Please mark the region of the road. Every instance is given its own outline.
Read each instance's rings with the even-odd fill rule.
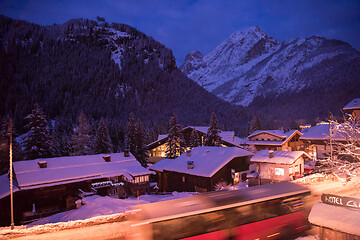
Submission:
[[[94,239],[125,239],[125,237],[128,233],[129,227],[129,222],[125,221],[126,222],[116,222],[93,225],[61,230],[41,233],[34,233],[23,231],[16,232],[9,234],[4,234],[0,235],[0,240],[4,239],[35,240],[45,240],[51,239],[58,240],[67,239],[71,240]],[[309,213],[311,208],[315,202],[320,201],[321,193],[326,193],[339,195],[343,195],[351,197],[360,197],[360,192],[358,183],[349,183],[345,185],[340,182],[324,185],[312,186],[312,195],[308,197],[305,207]],[[318,232],[317,228],[313,228],[303,234],[303,236],[310,235],[317,235]]]

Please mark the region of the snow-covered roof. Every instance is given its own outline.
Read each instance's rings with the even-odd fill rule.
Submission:
[[[72,182],[82,181],[92,179],[110,177],[123,175],[129,179],[135,176],[151,174],[152,172],[142,167],[140,163],[136,160],[134,156],[125,157],[123,153],[115,153],[111,154],[105,154],[51,158],[45,159],[39,159],[14,162],[14,169],[19,187],[23,189],[37,188],[41,186],[48,186],[64,184]],[[38,162],[41,161],[47,161],[47,168],[40,168]],[[102,157],[107,155],[111,158],[110,162],[106,162]]]
[[[238,146],[244,142],[245,141],[236,136],[234,131],[221,131],[219,134],[220,138],[221,136],[222,141]],[[183,130],[186,129],[191,128],[195,129],[200,132],[206,135],[209,127],[203,126],[186,126],[188,127],[184,127]],[[150,146],[159,141],[163,140],[169,136],[166,134],[164,135],[159,135],[157,140],[156,141],[149,144],[146,146]]]
[[[316,202],[312,208],[308,218],[309,222],[315,225],[324,227],[354,235],[360,236],[360,229],[359,225],[360,221],[360,210],[355,209],[351,209],[343,207],[326,204],[321,202]]]
[[[286,138],[290,137],[293,133],[297,131],[298,130],[290,130],[285,132],[284,130],[258,130],[252,133],[252,134],[247,137],[250,138],[259,134],[266,133],[264,134],[268,134],[282,138]]]
[[[360,109],[360,98],[355,98],[357,99],[354,99],[344,107],[343,108],[344,111],[349,110],[353,110]]]
[[[211,177],[224,166],[234,158],[237,157],[249,156],[253,155],[252,153],[240,148],[234,147],[216,147],[205,146],[201,147],[197,147],[191,150],[191,156],[187,156],[187,153],[183,153],[182,155],[175,159],[171,161],[165,159],[166,163],[165,165],[158,168],[164,170],[178,172],[194,175],[206,177]],[[191,170],[188,167],[188,161],[192,161],[194,166]],[[150,167],[154,170],[160,162],[165,161],[163,160]]]
[[[330,137],[329,130],[329,123],[321,123],[317,125],[308,129],[300,138],[300,139],[305,140],[329,140],[329,135]],[[332,136],[331,136],[333,140],[337,140],[339,141],[344,140],[344,138],[338,134],[332,134]]]
[[[272,150],[261,150],[253,156],[250,160],[252,162],[273,163],[290,165],[300,157],[304,155],[309,158],[311,158],[308,154],[302,151],[273,151],[273,157],[270,158],[270,153],[268,153]]]
[[[245,143],[249,144],[258,145],[265,145],[276,146],[280,146],[285,142],[283,141],[267,141],[269,140],[265,141],[267,140],[259,141],[256,140],[254,141],[249,140]]]
[[[3,174],[5,175],[0,175],[0,199],[1,199],[9,195],[10,195],[10,179],[8,175],[9,174]],[[19,189],[16,183],[13,178],[13,192],[17,192]]]
[[[248,136],[247,141],[248,144],[261,145],[269,145],[274,146],[281,145],[288,141],[295,133],[299,133],[299,135],[303,134],[297,130],[291,130],[287,131],[281,130],[257,130],[250,135]],[[260,134],[267,134],[278,137],[284,139],[281,141],[259,140],[250,140],[250,138]]]
[[[159,135],[157,141],[159,141],[165,138],[167,138],[168,135],[161,135],[163,134]]]
[[[150,167],[149,166],[149,170],[155,171],[159,171],[161,172],[163,171],[165,166],[174,161],[176,160],[173,159],[164,159],[154,164]]]

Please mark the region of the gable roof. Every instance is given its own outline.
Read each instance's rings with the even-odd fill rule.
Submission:
[[[355,98],[357,99],[354,99],[344,107],[343,108],[344,111],[351,110],[353,110],[360,109],[360,98]]]
[[[261,150],[253,156],[250,160],[251,162],[264,163],[270,163],[285,164],[289,165],[296,161],[298,158],[304,155],[309,158],[312,158],[308,154],[302,151],[273,151],[274,156],[271,159],[269,155],[270,150]]]
[[[248,136],[248,138],[250,138],[260,134],[267,134],[281,138],[287,138],[289,137],[298,130],[291,130],[287,131],[281,130],[257,130]]]
[[[282,145],[288,141],[297,133],[301,136],[303,134],[297,130],[291,130],[287,131],[281,130],[258,130],[248,136],[247,140],[247,144],[264,145]],[[250,138],[260,134],[268,134],[276,137],[283,138],[283,140],[281,141],[258,140],[250,140]]]
[[[149,170],[163,172],[164,168],[165,167],[172,162],[176,160],[174,159],[164,159],[156,163],[149,167]]]
[[[218,134],[221,138],[222,142],[227,143],[234,146],[240,146],[241,143],[243,143],[243,140],[235,135],[234,131],[222,131]],[[157,146],[163,142],[165,142],[168,136],[166,133],[165,135],[161,134],[162,135],[159,135],[157,140],[151,143],[147,144],[147,147],[150,148],[153,146]],[[203,126],[188,126],[181,129],[183,130],[191,128],[191,129],[195,129],[205,135],[206,135],[209,127]]]
[[[330,138],[329,123],[321,123],[317,125],[308,129],[300,138],[300,139],[305,140],[329,140]],[[332,137],[332,140],[340,141],[344,141],[346,139],[338,133],[336,134],[332,134],[331,139]]]
[[[184,173],[192,175],[207,177],[211,177],[235,157],[253,156],[253,154],[243,149],[235,147],[217,147],[203,146],[201,147],[197,147],[191,150],[191,156],[187,156],[187,153],[183,153],[182,155],[175,159],[165,159],[159,162],[154,164],[151,168],[153,170],[162,170]],[[192,161],[194,165],[194,168],[188,170],[188,161]]]
[[[21,161],[15,162],[13,163],[17,181],[20,189],[29,189],[64,184],[81,181],[122,175],[131,180],[135,176],[150,174],[152,173],[145,168],[137,161],[133,155],[125,157],[123,153],[114,153],[112,154],[103,154],[78,156],[62,157]],[[37,161],[47,161],[47,168],[40,168]],[[106,162],[103,158],[103,156],[110,156],[111,160],[110,162]]]

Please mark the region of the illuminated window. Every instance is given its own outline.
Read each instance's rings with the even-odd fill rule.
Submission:
[[[275,168],[275,175],[280,176],[284,176],[284,169],[282,168]]]
[[[182,181],[185,182],[185,176],[182,176]]]

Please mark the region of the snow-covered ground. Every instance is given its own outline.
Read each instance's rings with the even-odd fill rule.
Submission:
[[[125,213],[125,211],[129,210],[132,205],[143,204],[161,201],[165,201],[175,199],[187,197],[192,195],[192,193],[182,193],[174,192],[170,195],[143,195],[139,197],[139,199],[132,197],[125,199],[119,199],[113,198],[106,196],[104,197],[96,195],[84,198],[82,201],[84,205],[78,209],[68,211],[59,213],[39,220],[29,224],[29,226],[40,225],[50,223],[65,222],[78,220],[82,220],[86,219],[105,215],[109,215],[121,213]]]
[[[3,237],[10,237],[9,233],[11,232],[11,236],[15,235],[21,237],[39,233],[51,233],[62,230],[67,230],[63,232],[73,231],[73,229],[81,227],[81,229],[88,228],[93,229],[99,224],[108,223],[119,224],[126,219],[129,212],[126,211],[133,205],[150,203],[188,197],[195,193],[183,193],[173,192],[172,194],[164,195],[144,195],[137,198],[131,197],[127,199],[117,199],[109,197],[93,196],[87,197],[83,199],[83,206],[78,209],[60,213],[41,219],[32,223],[27,226],[16,226],[15,230],[12,230],[8,227],[0,228],[0,240]],[[360,177],[353,177],[349,183],[343,178],[336,175],[312,174],[294,181],[307,186],[312,190],[315,197],[314,202],[319,200],[321,193],[330,193],[352,197],[360,197],[360,192],[359,188],[360,182]],[[319,236],[307,236],[296,239],[299,240],[318,240]]]
[[[188,197],[195,193],[181,192],[183,193],[173,192],[172,194],[162,195],[143,195],[138,198],[132,197],[125,199],[117,199],[106,196],[104,197],[96,195],[87,197],[82,200],[84,205],[78,209],[62,212],[33,222],[27,226],[17,226],[14,231],[7,227],[0,228],[0,240],[2,235],[5,235],[11,232],[17,234],[38,233],[56,231],[63,229],[69,229],[78,227],[124,220],[128,214],[126,211],[130,209],[131,206],[139,204],[143,204],[161,201],[164,201]]]

